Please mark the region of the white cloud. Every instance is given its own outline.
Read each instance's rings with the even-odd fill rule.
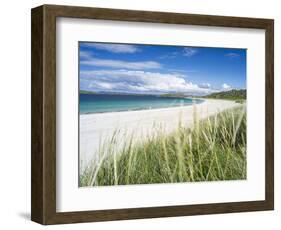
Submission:
[[[236,58],[238,58],[240,55],[236,53],[231,52],[226,54],[225,55],[225,56],[231,58],[231,59]]]
[[[157,62],[153,61],[134,62],[123,61],[117,60],[104,59],[93,58],[83,61],[79,62],[83,65],[92,66],[98,66],[114,68],[118,68],[135,69],[157,69],[161,68],[161,64]]]
[[[193,56],[194,55],[198,52],[198,50],[194,48],[190,48],[186,47],[183,49],[183,55],[189,57]]]
[[[149,72],[133,70],[126,70],[105,70],[85,71],[81,71],[80,76],[80,80],[81,86],[86,89],[90,89],[100,91],[106,91],[106,90],[122,92],[141,93],[155,93],[178,92],[190,93],[203,94],[210,93],[213,91],[210,89],[200,87],[196,84],[187,81],[184,75],[178,74],[168,74],[153,72]]]
[[[134,53],[140,51],[140,50],[137,46],[133,45],[121,44],[114,44],[96,43],[82,43],[82,46],[91,47],[102,50],[105,50],[109,52],[116,53]]]
[[[199,87],[207,89],[210,89],[211,88],[211,84],[207,83],[203,83],[199,85]]]
[[[80,51],[80,55],[79,53],[81,59],[82,58],[87,58],[85,59],[91,58],[91,56],[89,52],[85,51]]]
[[[161,56],[159,56],[159,59],[172,59],[177,57],[178,56],[178,52],[174,51],[176,52],[167,53]]]
[[[230,90],[232,87],[229,85],[225,83],[223,84],[222,85],[222,89],[225,90]]]

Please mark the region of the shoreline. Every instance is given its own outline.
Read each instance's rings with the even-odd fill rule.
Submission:
[[[155,130],[155,126],[165,126],[165,133],[169,133],[173,131],[180,121],[187,127],[193,124],[194,108],[196,108],[196,112],[201,120],[220,112],[241,105],[234,101],[215,99],[204,99],[204,101],[198,104],[176,107],[171,107],[152,109],[128,111],[112,112],[85,114],[80,114],[79,119],[80,126],[79,135],[79,144],[80,148],[79,157],[83,165],[79,165],[82,171],[84,167],[91,159],[94,159],[97,155],[96,153],[99,148],[99,144],[103,142],[113,135],[114,132],[118,131],[120,146],[122,145],[122,139],[130,138],[131,135],[134,135],[134,142],[143,141],[145,136],[149,135],[153,135],[153,131]]]
[[[136,109],[126,110],[112,111],[98,112],[94,112],[80,113],[79,111],[79,116],[84,115],[100,114],[111,113],[127,112],[140,111],[153,110],[162,109],[166,109],[182,107],[197,105],[203,103],[207,99],[199,98],[195,100],[200,100],[200,102],[194,103],[187,105],[178,105],[166,107],[147,108],[143,107],[145,108]],[[189,99],[193,100],[194,98],[187,97],[187,98],[184,99]]]

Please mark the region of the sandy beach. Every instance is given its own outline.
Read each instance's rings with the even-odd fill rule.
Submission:
[[[135,111],[115,112],[80,115],[80,162],[82,162],[81,169],[92,159],[95,157],[101,143],[112,136],[115,131],[118,130],[118,135],[120,139],[120,146],[122,146],[122,139],[130,137],[133,132],[135,143],[141,139],[143,142],[143,136],[152,135],[155,128],[161,125],[165,127],[165,132],[169,133],[178,126],[179,118],[184,126],[189,126],[193,124],[193,120],[194,108],[196,108],[196,112],[200,119],[203,119],[222,111],[240,105],[233,101],[209,99],[204,99],[203,103],[195,105],[169,108]]]

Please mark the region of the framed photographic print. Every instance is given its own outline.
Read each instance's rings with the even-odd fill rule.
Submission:
[[[138,11],[51,5],[43,5],[32,10],[32,211],[31,219],[42,224],[52,224],[131,219],[267,210],[274,210],[274,52],[273,19],[264,19]]]

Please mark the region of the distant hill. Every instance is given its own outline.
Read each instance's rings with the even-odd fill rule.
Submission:
[[[78,93],[83,94],[96,94],[96,93],[92,91],[80,90],[80,92]]]
[[[246,98],[246,90],[238,90],[232,89],[234,90],[225,91],[214,93],[204,96],[202,97],[207,98],[221,99],[238,100],[245,100]]]

